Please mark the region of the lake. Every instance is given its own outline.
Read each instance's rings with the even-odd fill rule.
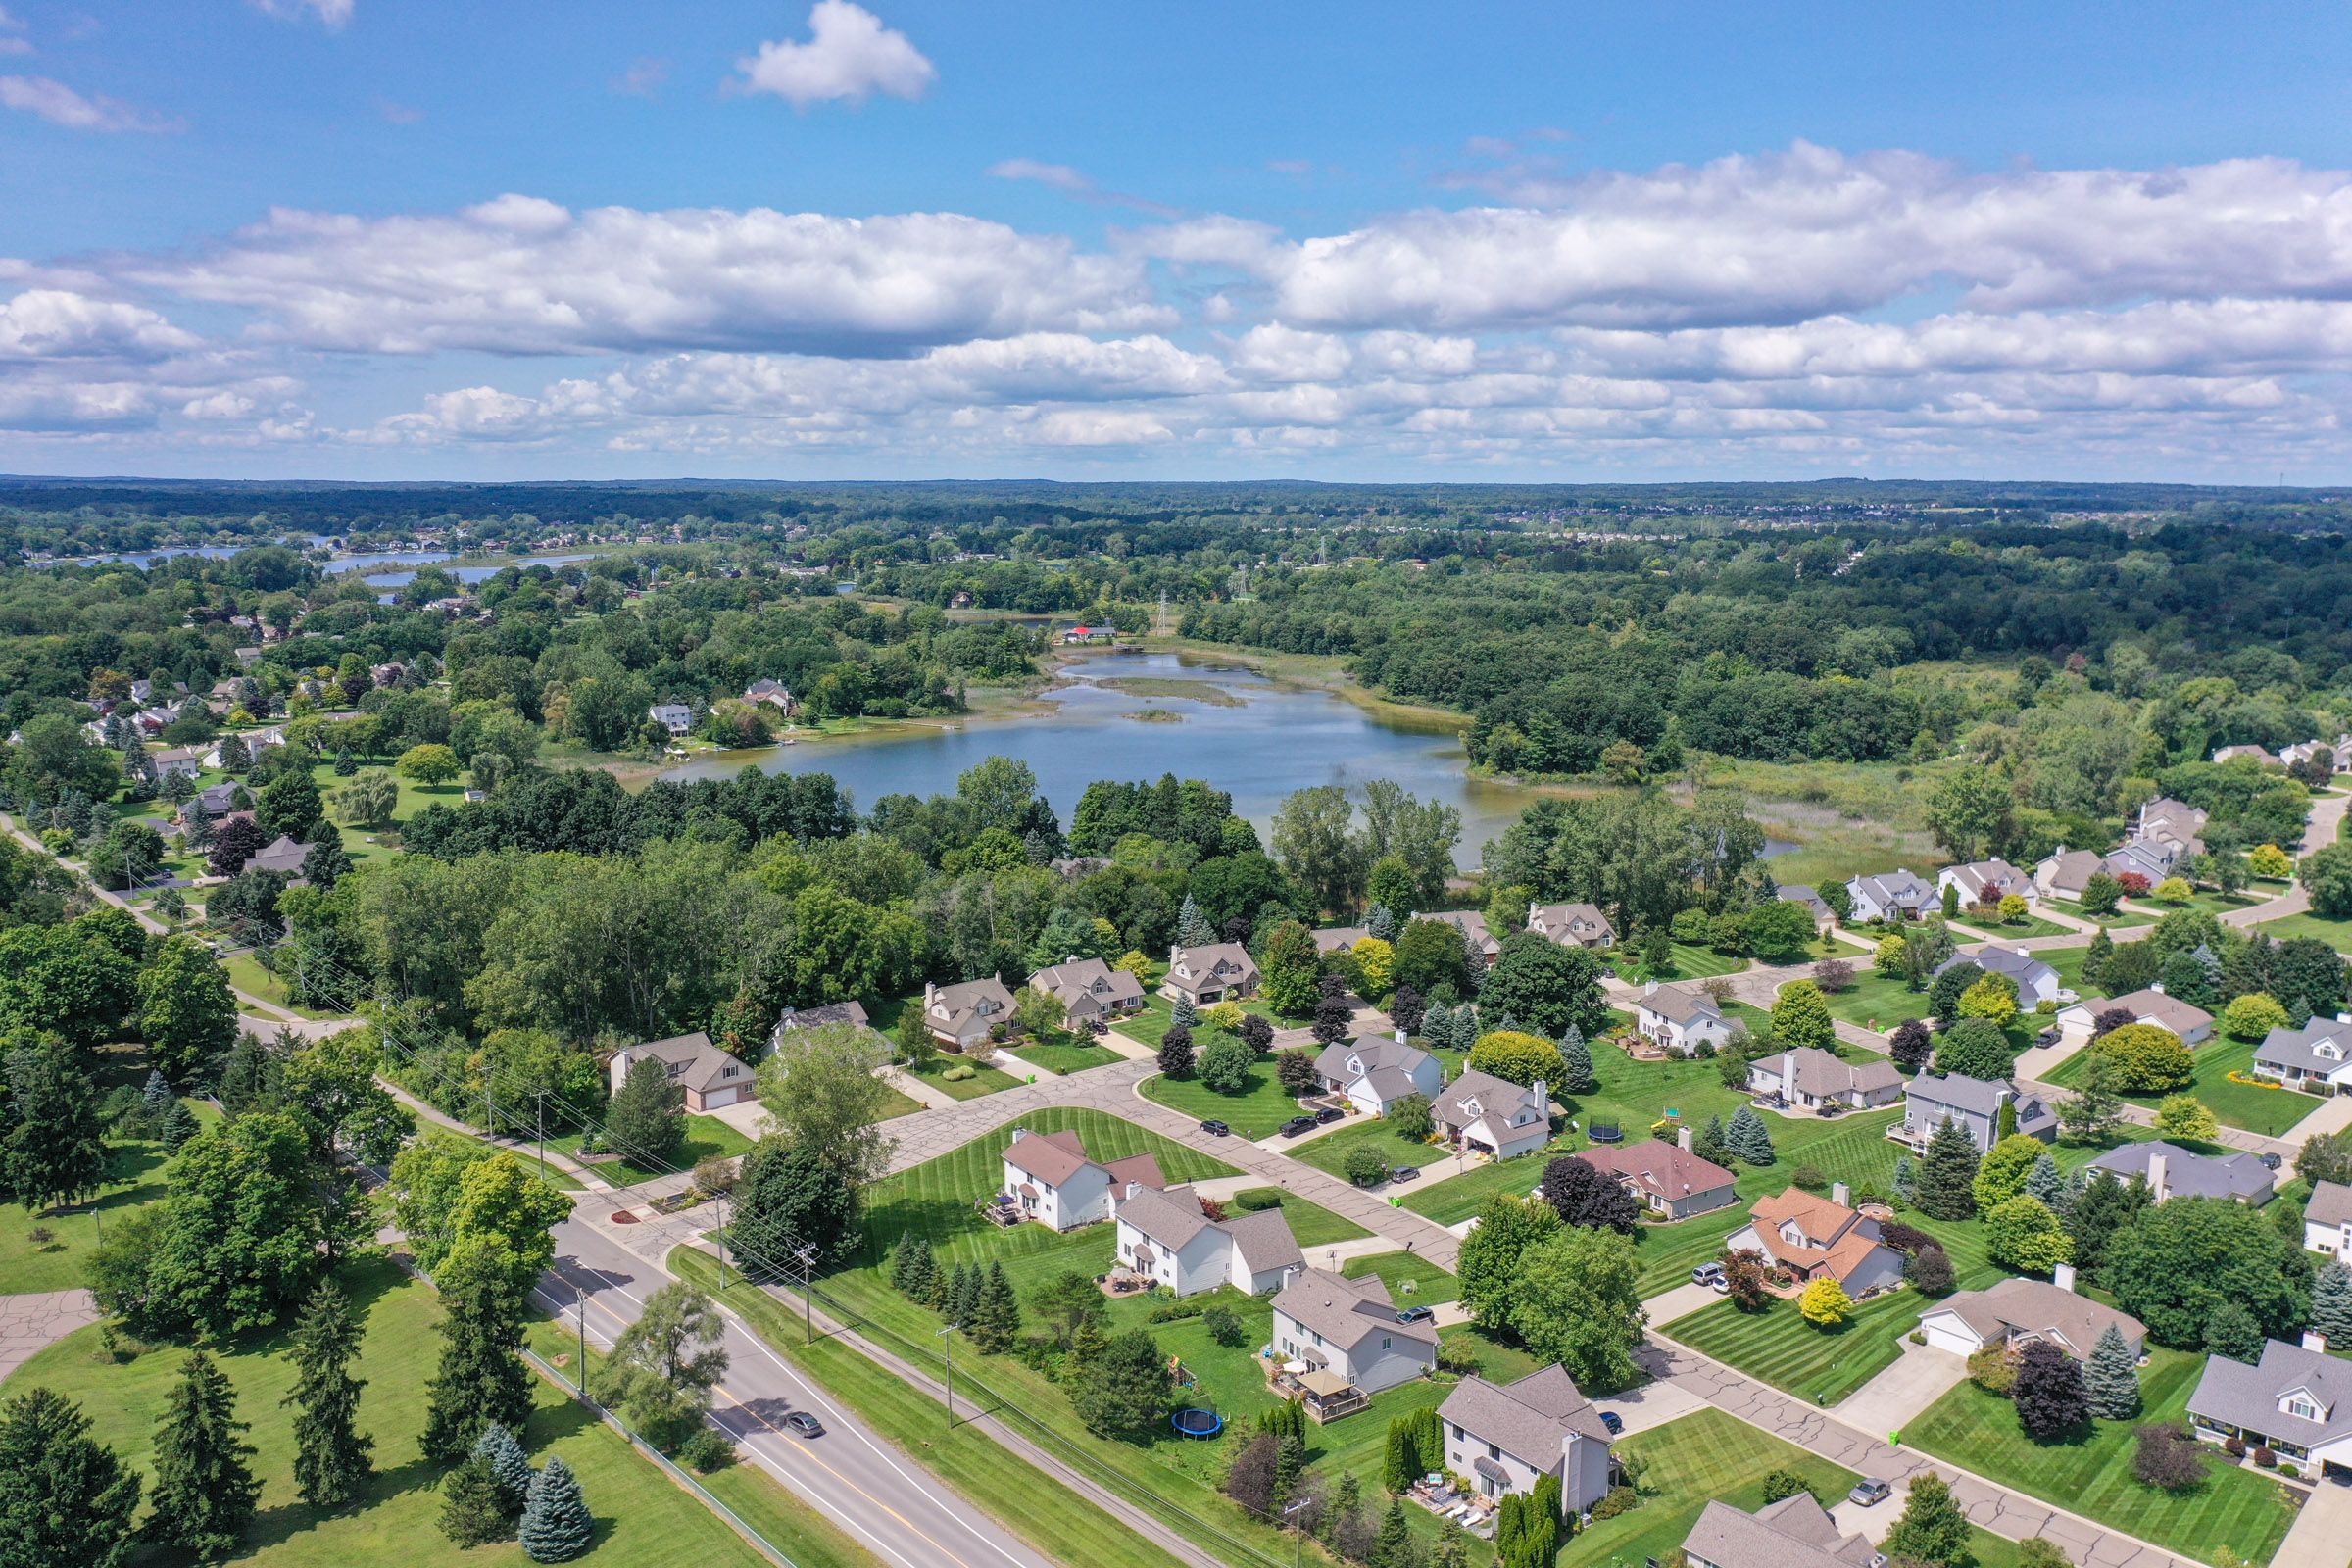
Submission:
[[[1445,801],[1461,812],[1465,830],[1456,857],[1468,867],[1479,863],[1485,844],[1513,822],[1533,794],[1521,788],[1468,777],[1466,755],[1456,735],[1384,724],[1356,705],[1322,690],[1283,686],[1237,664],[1192,655],[1103,653],[1079,657],[1062,668],[1063,683],[1039,698],[1044,711],[999,719],[950,720],[876,736],[804,739],[796,746],[724,754],[664,770],[663,777],[731,776],[749,763],[768,771],[828,772],[866,809],[882,795],[951,793],[960,772],[992,755],[1026,761],[1065,824],[1086,785],[1098,779],[1151,781],[1165,773],[1201,779],[1233,796],[1235,810],[1265,830],[1280,800],[1297,790],[1333,783],[1355,790],[1370,779],[1392,779],[1417,797]],[[1180,681],[1200,687],[1201,697],[1122,691],[1104,681]],[[1177,715],[1176,721],[1149,721],[1130,716],[1150,709]]]
[[[328,568],[337,572],[387,566],[405,566],[397,570],[371,570],[362,581],[374,588],[390,589],[404,586],[416,578],[418,566],[450,561],[449,552],[386,552],[364,558],[338,559]],[[458,582],[470,585],[485,581],[510,566],[543,565],[551,567],[591,560],[587,554],[521,557],[491,564],[447,566],[443,568]]]

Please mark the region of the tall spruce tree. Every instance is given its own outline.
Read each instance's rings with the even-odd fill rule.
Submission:
[[[2330,1347],[2352,1348],[2352,1270],[2339,1258],[2331,1257],[2322,1264],[2314,1279],[2311,1318],[2311,1327],[2327,1338]]]
[[[1011,1348],[1017,1338],[1021,1323],[1018,1299],[1001,1261],[990,1265],[985,1281],[979,1291],[969,1330],[973,1344],[985,1353],[1001,1353]]]
[[[486,1462],[497,1485],[502,1513],[511,1519],[519,1515],[526,1503],[529,1486],[534,1474],[526,1453],[513,1430],[498,1421],[484,1427],[472,1449],[472,1455]]]
[[[2100,1336],[2084,1365],[2084,1387],[2092,1412],[2105,1420],[2122,1421],[2132,1420],[2140,1412],[2141,1398],[2133,1354],[2117,1325],[2110,1323]]]
[[[350,1366],[361,1348],[362,1330],[343,1292],[329,1279],[321,1279],[305,1303],[292,1338],[292,1360],[297,1372],[295,1386],[281,1401],[299,1409],[294,1421],[295,1476],[298,1494],[315,1508],[329,1509],[349,1501],[371,1472],[372,1439],[356,1431],[355,1421],[365,1380],[352,1376]]]
[[[200,1559],[219,1558],[233,1549],[253,1515],[261,1489],[247,1462],[256,1450],[241,1439],[249,1424],[234,1419],[235,1396],[232,1386],[209,1353],[194,1350],[171,1396],[155,1439],[153,1510],[143,1530],[149,1540]]]
[[[572,1471],[561,1455],[552,1455],[530,1485],[526,1504],[519,1522],[518,1536],[525,1554],[536,1563],[567,1562],[583,1554],[593,1542],[593,1521]]]
[[[2046,1152],[2037,1156],[2029,1170],[2022,1189],[2027,1195],[2034,1197],[2053,1212],[2063,1217],[2069,1202],[2067,1187],[2052,1155]]]
[[[1207,946],[1216,942],[1215,934],[1192,895],[1188,891],[1179,908],[1176,924],[1176,941],[1179,946],[1189,948]]]
[[[1922,1212],[1935,1219],[1965,1220],[1975,1215],[1974,1183],[1980,1159],[1973,1140],[1949,1117],[1941,1120],[1924,1154],[1915,1187],[1915,1202]]]
[[[141,1479],[109,1448],[89,1438],[90,1421],[77,1405],[52,1390],[37,1387],[0,1406],[0,1564],[8,1568],[40,1568],[70,1564],[79,1568],[120,1568],[132,1544],[131,1522],[139,1496]]]
[[[523,1337],[524,1305],[512,1287],[513,1252],[501,1239],[471,1236],[442,1265],[443,1345],[438,1367],[428,1386],[428,1410],[420,1446],[427,1457],[447,1462],[466,1455],[485,1425],[494,1421],[518,1429],[530,1413],[533,1398],[532,1376],[518,1354]]]
[[[444,1474],[439,1487],[443,1501],[436,1523],[447,1539],[462,1548],[512,1538],[514,1532],[514,1517],[505,1506],[502,1489],[490,1462],[476,1451]]]
[[[80,1200],[101,1186],[107,1167],[105,1125],[97,1090],[80,1063],[80,1050],[59,1036],[50,1036],[35,1046],[13,1053],[6,1061],[10,1118],[14,1123],[0,1142],[0,1196],[32,1210]]]
[[[1598,1086],[1590,1050],[1581,1029],[1571,1022],[1559,1041],[1563,1069],[1559,1090],[1570,1095],[1588,1095],[1595,1092]]]
[[[1741,1161],[1754,1166],[1769,1166],[1775,1162],[1777,1155],[1769,1131],[1760,1115],[1750,1106],[1742,1106],[1727,1126],[1725,1144]]]

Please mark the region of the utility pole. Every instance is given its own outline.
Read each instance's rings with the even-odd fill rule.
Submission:
[[[722,1295],[728,1287],[728,1252],[731,1243],[726,1220],[725,1200],[722,1194],[717,1200],[720,1224],[718,1229],[720,1289]]]
[[[544,1101],[545,1089],[543,1085],[534,1092],[539,1174],[543,1181],[546,1175],[546,1153],[544,1132]]]
[[[1282,1519],[1285,1527],[1290,1529],[1294,1535],[1294,1568],[1299,1567],[1303,1530],[1292,1522],[1296,1515],[1311,1504],[1313,1498],[1301,1498],[1285,1506],[1282,1510]]]
[[[803,1244],[794,1249],[794,1254],[804,1270],[803,1286],[805,1312],[805,1342],[813,1345],[812,1310],[813,1287],[813,1264],[818,1251],[812,1245]]]
[[[587,1346],[585,1324],[585,1293],[575,1285],[575,1303],[578,1321],[578,1355],[576,1380],[579,1396],[586,1401],[585,1374],[587,1363]]]
[[[958,1323],[952,1323],[937,1332],[936,1337],[942,1338],[945,1348],[945,1383],[948,1425],[952,1431],[955,1422],[953,1411],[953,1366],[952,1357],[953,1336],[963,1326]]]

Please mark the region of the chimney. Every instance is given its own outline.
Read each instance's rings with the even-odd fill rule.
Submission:
[[[2322,1333],[2307,1329],[2301,1336],[2301,1348],[2320,1353],[2326,1353],[2328,1347],[2327,1337]]]
[[[1027,1136],[1026,1128],[1022,1126],[1015,1126],[1011,1132],[1009,1141],[1015,1143]]]
[[[1399,1028],[1394,1031],[1394,1038],[1396,1043],[1402,1045],[1407,1044],[1407,1034],[1405,1030]]]
[[[2146,1180],[2152,1202],[2163,1203],[2167,1197],[2167,1157],[2161,1147],[2151,1152],[2148,1163]]]
[[[1679,1129],[1677,1135],[1677,1147],[1685,1152],[1690,1152],[1693,1149],[1694,1139],[1694,1134],[1691,1128],[1686,1125]]]
[[[927,1006],[934,1001],[937,991],[936,983],[927,981],[924,994],[924,1000]]]
[[[1654,979],[1646,982],[1643,989],[1642,996],[1647,997],[1653,995],[1658,989],[1658,983]]]
[[[1531,1093],[1540,1111],[1548,1107],[1548,1087],[1545,1080],[1538,1078],[1530,1085]]]
[[[2055,1266],[2054,1283],[2059,1289],[2072,1293],[2076,1288],[2076,1268],[2070,1263],[2060,1263]]]
[[[1850,1206],[1851,1192],[1848,1184],[1839,1180],[1833,1185],[1831,1199],[1834,1203],[1842,1206]]]
[[[2156,981],[2151,983],[2147,989],[2159,995],[2166,995],[2164,983],[2160,981]]]

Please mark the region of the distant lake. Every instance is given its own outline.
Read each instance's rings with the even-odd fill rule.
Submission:
[[[326,568],[334,572],[392,566],[406,569],[372,570],[363,579],[368,586],[384,589],[397,589],[414,580],[421,566],[450,561],[450,552],[435,551],[388,552],[363,557],[339,558]],[[452,565],[442,568],[462,584],[481,583],[510,566],[547,565],[551,567],[592,559],[585,554],[526,557],[490,564]]]
[[[952,793],[959,773],[992,755],[1026,761],[1065,825],[1086,785],[1098,779],[1150,781],[1165,773],[1201,779],[1232,794],[1236,810],[1264,831],[1282,798],[1299,789],[1336,783],[1354,791],[1371,779],[1392,779],[1419,798],[1442,800],[1460,810],[1465,828],[1456,856],[1466,867],[1479,864],[1485,844],[1506,828],[1534,796],[1522,788],[1468,777],[1466,755],[1456,736],[1385,724],[1354,704],[1321,690],[1283,687],[1242,666],[1190,655],[1103,653],[1082,657],[1063,668],[1064,684],[1043,694],[1048,712],[1001,719],[936,721],[942,726],[865,737],[801,739],[800,744],[702,759],[662,772],[669,778],[731,776],[750,763],[771,772],[830,772],[864,810],[883,795]],[[1127,692],[1102,682],[1129,680],[1199,682],[1206,697]],[[1148,721],[1129,716],[1149,708],[1179,715],[1179,721]]]

